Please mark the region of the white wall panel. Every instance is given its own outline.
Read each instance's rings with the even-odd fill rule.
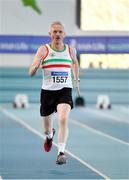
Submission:
[[[30,7],[28,6],[23,6],[22,1],[20,0],[0,0],[0,34],[7,34],[28,35],[48,35],[48,28],[50,24],[54,21],[61,21],[66,27],[66,33],[69,34],[73,34],[76,28],[75,23],[75,19],[76,1],[74,0],[36,0],[37,4],[40,8],[42,12],[41,16]]]

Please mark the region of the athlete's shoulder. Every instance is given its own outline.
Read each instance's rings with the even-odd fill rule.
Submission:
[[[43,50],[47,48],[48,48],[48,44],[43,44],[38,48]]]
[[[49,50],[46,44],[44,44],[40,46],[37,51],[36,54],[37,57],[40,57],[40,59],[45,59],[47,56],[49,52]]]
[[[68,45],[71,50],[75,51],[76,49],[74,46],[70,45]]]
[[[46,44],[41,45],[38,49],[38,52],[44,53],[48,52],[48,45]]]
[[[73,46],[69,45],[68,48],[69,48],[69,52],[70,56],[74,63],[77,59],[76,54],[77,54],[76,50]]]
[[[72,46],[70,45],[68,45],[70,54],[72,55],[76,55],[77,53],[76,49]]]

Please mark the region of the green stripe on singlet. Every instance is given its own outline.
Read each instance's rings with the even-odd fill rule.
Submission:
[[[61,62],[66,63],[64,62],[68,63],[66,62],[71,63],[73,61],[69,59],[49,59],[42,62],[43,66],[44,64],[48,64],[52,62]]]

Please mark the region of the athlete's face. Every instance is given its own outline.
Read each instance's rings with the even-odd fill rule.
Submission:
[[[58,42],[62,42],[65,36],[64,27],[60,25],[56,25],[56,24],[52,26],[50,30],[49,34],[51,37],[52,41]]]

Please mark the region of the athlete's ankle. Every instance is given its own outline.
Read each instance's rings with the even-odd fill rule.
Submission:
[[[64,143],[58,143],[58,154],[59,156],[60,152],[64,153],[66,144]]]

